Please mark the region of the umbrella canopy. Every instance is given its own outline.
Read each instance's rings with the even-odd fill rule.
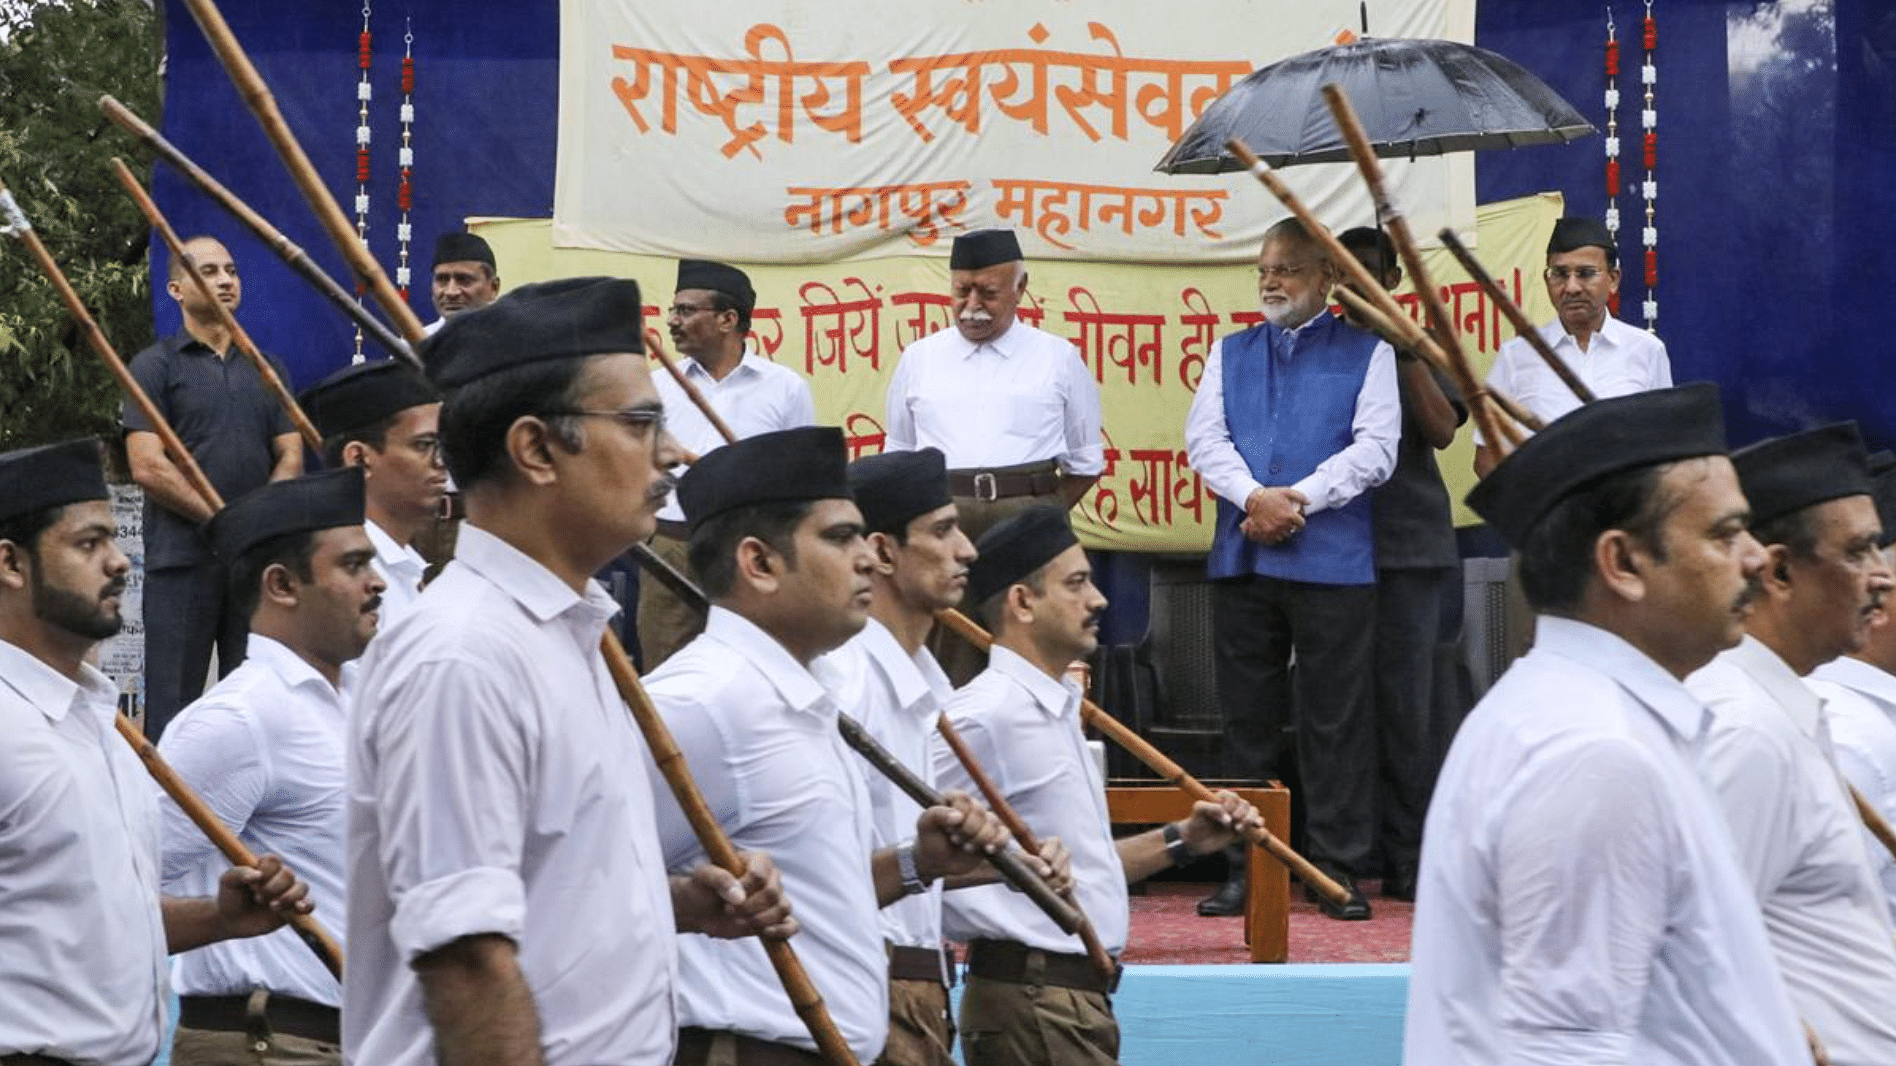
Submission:
[[[1171,173],[1213,173],[1243,169],[1223,148],[1235,136],[1273,166],[1349,160],[1350,154],[1319,92],[1323,84],[1338,83],[1358,113],[1379,157],[1394,158],[1570,141],[1595,131],[1593,126],[1541,80],[1506,57],[1473,46],[1445,40],[1376,38],[1320,49],[1286,59],[1257,70],[1217,99],[1169,150],[1154,169]]]

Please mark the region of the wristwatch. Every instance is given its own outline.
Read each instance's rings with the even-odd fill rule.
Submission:
[[[1162,835],[1166,854],[1175,867],[1185,867],[1197,859],[1184,840],[1177,822],[1165,824]]]
[[[915,846],[913,842],[906,842],[894,849],[902,890],[905,895],[916,895],[924,893],[928,890],[928,884],[920,877],[915,855]]]

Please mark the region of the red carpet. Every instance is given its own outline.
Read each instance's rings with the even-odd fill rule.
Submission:
[[[1173,882],[1151,882],[1145,894],[1131,896],[1131,939],[1123,961],[1130,963],[1200,964],[1248,963],[1249,956],[1243,941],[1243,918],[1201,918],[1195,912],[1196,903],[1216,889],[1217,885]],[[1374,916],[1370,921],[1344,922],[1323,917],[1313,903],[1305,902],[1300,886],[1292,884],[1288,934],[1290,963],[1387,963],[1408,961],[1414,904],[1385,899],[1377,894],[1378,882],[1366,881],[1361,884],[1370,901]]]

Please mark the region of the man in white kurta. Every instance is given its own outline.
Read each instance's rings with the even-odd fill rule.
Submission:
[[[1889,653],[1896,650],[1896,627],[1886,612],[1871,634],[1871,645],[1858,655],[1841,657],[1818,667],[1806,681],[1822,701],[1836,762],[1843,775],[1888,822],[1896,825],[1896,676],[1872,659],[1896,666]],[[1892,913],[1896,917],[1896,856],[1865,827],[1865,845],[1872,868],[1877,872]]]
[[[1845,422],[1763,442],[1733,455],[1752,512],[1752,528],[1773,558],[1761,575],[1761,592],[1747,619],[1747,639],[1687,680],[1691,691],[1718,716],[1699,754],[1700,770],[1717,795],[1736,842],[1740,865],[1751,881],[1797,1011],[1828,1049],[1833,1066],[1880,1066],[1896,1059],[1896,958],[1896,933],[1844,781],[1836,766],[1821,701],[1802,680],[1819,664],[1862,647],[1877,605],[1891,588],[1891,572],[1878,544],[1881,531],[1857,427]]]
[[[1692,756],[1716,722],[1680,679],[1738,638],[1749,580],[1765,559],[1745,530],[1746,508],[1727,457],[1715,386],[1699,385],[1598,402],[1551,424],[1508,458],[1471,495],[1468,502],[1523,554],[1523,583],[1539,614],[1535,649],[1512,666],[1461,726],[1437,783],[1425,825],[1403,1061],[1411,1066],[1510,1066],[1641,1063],[1674,1066],[1800,1066],[1810,1060],[1752,896],[1714,800],[1692,769]]]
[[[663,412],[645,366],[637,284],[595,277],[527,285],[486,307],[456,316],[423,350],[432,382],[443,390],[448,460],[469,506],[454,560],[405,617],[376,639],[365,657],[351,722],[348,770],[348,963],[344,983],[344,1045],[348,1061],[387,1066],[502,1060],[573,1066],[662,1066],[673,1058],[677,928],[709,928],[721,935],[741,935],[747,926],[788,934],[768,860],[753,855],[741,886],[727,875],[700,870],[668,882],[656,833],[656,798],[645,777],[645,747],[607,671],[599,643],[618,606],[590,575],[650,530],[675,452],[657,428]],[[715,924],[720,896],[754,921]],[[510,449],[475,427],[533,439],[534,447]]]
[[[385,585],[379,614],[382,627],[387,629],[408,610],[420,593],[427,562],[413,546],[415,539],[431,527],[440,511],[448,481],[441,451],[439,395],[417,374],[393,359],[345,367],[299,394],[299,402],[323,438],[325,463],[328,467],[357,466],[365,472],[365,529],[375,551],[373,565]]]

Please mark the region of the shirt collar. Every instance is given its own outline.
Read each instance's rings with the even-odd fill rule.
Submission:
[[[1655,715],[1673,733],[1686,742],[1698,741],[1709,725],[1713,715],[1679,680],[1619,635],[1583,621],[1542,614],[1536,618],[1535,650],[1565,658],[1606,674]]]
[[[738,363],[726,379],[740,374],[753,376],[763,372],[763,367],[770,362],[760,356],[747,344]],[[708,370],[693,356],[684,361],[684,371],[687,377],[696,377],[713,384],[717,383]]]
[[[395,539],[372,520],[364,518],[364,527],[377,556],[384,564],[392,566],[404,564],[421,568],[425,570],[426,562],[412,546],[399,543]]]
[[[319,687],[323,692],[340,697],[350,678],[349,664],[344,665],[340,686],[332,686],[316,668],[288,646],[272,638],[251,632],[246,640],[246,662],[255,662],[271,670],[291,689],[311,685]]]
[[[984,347],[993,350],[1004,359],[1011,359],[1026,341],[1029,327],[1019,319],[1017,309],[1015,318],[1001,335],[985,342],[977,343],[969,342],[956,331],[956,336],[962,347],[962,358],[970,358]],[[952,330],[957,329],[952,322],[948,328]]]
[[[589,579],[581,596],[550,570],[506,541],[468,522],[464,522],[457,537],[455,559],[509,595],[535,620],[544,623],[571,612],[582,627],[602,629],[620,608],[597,582]]]
[[[36,708],[51,722],[62,721],[74,706],[83,701],[116,708],[118,692],[112,682],[92,665],[82,663],[80,680],[74,682],[37,657],[8,642],[0,640],[0,684],[12,689],[26,702]]]
[[[1856,691],[1892,708],[1896,708],[1896,676],[1868,663],[1846,656],[1822,665],[1813,672],[1812,677],[1830,681]]]
[[[1783,708],[1803,735],[1814,740],[1819,737],[1822,700],[1775,652],[1754,637],[1747,635],[1738,646],[1724,653],[1732,664],[1740,669],[1764,690],[1774,703]]]
[[[871,617],[860,637],[863,649],[869,659],[888,681],[899,705],[907,711],[920,708],[935,709],[948,687],[948,680],[925,645],[912,657],[901,645],[887,627]]]
[[[1047,717],[1056,719],[1071,716],[1077,711],[1080,700],[1078,688],[1064,680],[1056,680],[1020,655],[996,643],[989,652],[989,669],[1010,679],[1027,691],[1036,704]]]
[[[740,660],[750,662],[793,710],[806,713],[835,713],[836,707],[823,685],[774,638],[748,619],[723,607],[712,606],[707,617],[705,635],[732,649]]]

